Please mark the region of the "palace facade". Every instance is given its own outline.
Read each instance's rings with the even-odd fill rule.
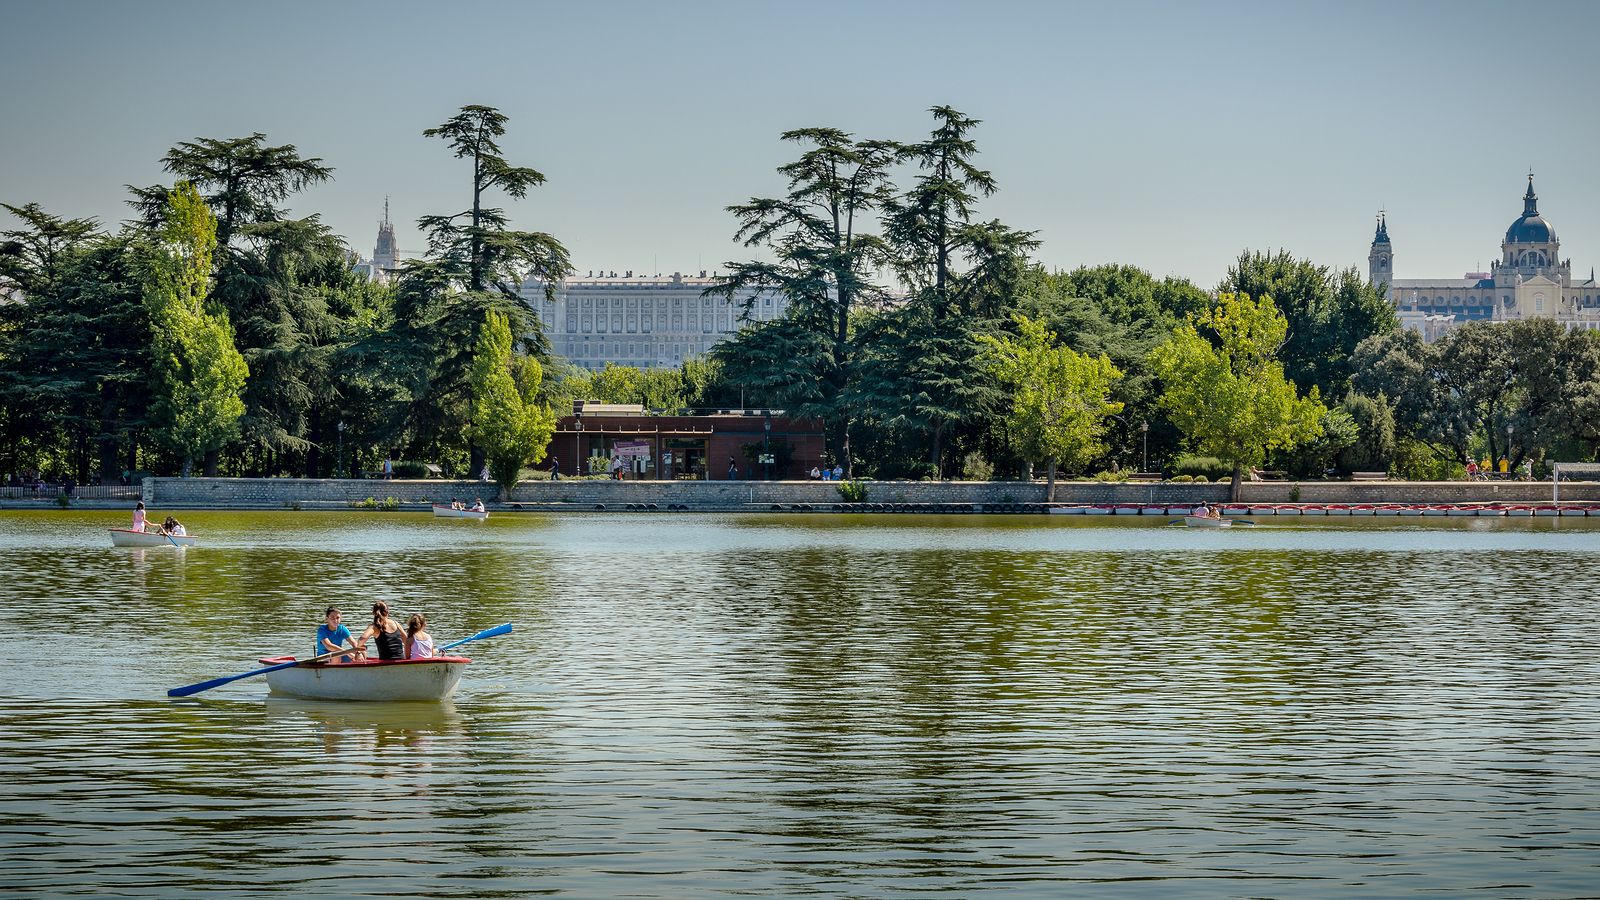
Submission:
[[[704,354],[722,339],[744,327],[745,301],[753,299],[748,314],[750,322],[765,322],[782,317],[787,299],[775,290],[733,299],[703,296],[704,291],[720,282],[702,270],[699,275],[637,276],[630,271],[618,276],[614,271],[564,279],[556,285],[553,301],[545,296],[545,282],[529,278],[520,286],[519,295],[537,314],[554,352],[580,367],[596,371],[609,362],[646,369],[676,367],[688,358]]]

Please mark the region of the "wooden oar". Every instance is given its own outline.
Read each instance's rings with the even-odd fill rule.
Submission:
[[[356,649],[349,648],[329,652],[315,657],[303,660],[294,660],[235,675],[210,680],[178,688],[170,689],[167,693],[169,697],[182,697],[194,694],[235,681],[307,663],[320,661],[335,656],[354,654]]]

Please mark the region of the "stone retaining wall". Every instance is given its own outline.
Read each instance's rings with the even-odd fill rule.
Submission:
[[[313,479],[148,478],[142,483],[146,505],[170,508],[226,508],[345,507],[349,502],[396,497],[407,508],[425,508],[429,503],[481,496],[492,503],[496,489],[477,481]],[[738,510],[800,504],[819,506],[841,503],[836,484],[816,482],[640,481],[525,481],[512,492],[510,502],[544,508],[591,509],[600,504],[612,509],[631,504],[681,505],[706,510]],[[1380,503],[1549,502],[1552,486],[1547,482],[1367,482],[1256,482],[1243,485],[1245,503]],[[1042,483],[1004,482],[867,482],[868,503],[1004,504],[1044,502],[1046,489]],[[1063,482],[1057,485],[1056,502],[1078,504],[1223,502],[1229,498],[1228,484]],[[1600,482],[1561,483],[1561,500],[1600,501]]]

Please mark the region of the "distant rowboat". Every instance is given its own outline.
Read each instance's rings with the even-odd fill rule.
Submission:
[[[466,518],[484,520],[488,518],[489,514],[487,510],[479,511],[468,509],[456,509],[446,505],[432,504],[432,512],[435,517],[452,518]]]
[[[1183,517],[1184,524],[1189,527],[1212,528],[1231,527],[1233,523],[1231,519],[1202,516],[1190,516]]]
[[[113,528],[109,530],[113,546],[130,548],[173,547],[186,547],[195,545],[198,541],[197,537],[188,535],[170,535],[163,532],[147,532],[130,529]]]

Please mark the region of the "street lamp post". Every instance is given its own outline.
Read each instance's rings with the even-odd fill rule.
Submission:
[[[337,422],[336,429],[338,437],[337,441],[335,478],[343,478],[344,474],[342,450],[342,438],[345,428],[345,424],[342,420]]]
[[[1141,421],[1141,430],[1143,438],[1143,460],[1141,472],[1148,472],[1148,439],[1149,425],[1148,421]]]
[[[1511,461],[1510,459],[1512,452],[1513,426],[1507,422],[1505,427],[1506,439],[1504,457],[1506,463],[1508,476]]]
[[[574,454],[574,468],[576,473],[580,475],[587,475],[587,462],[581,451],[581,446],[583,427],[581,412],[575,415],[574,436],[575,447]]]
[[[769,411],[764,420],[763,462],[766,467],[766,480],[770,481],[771,466],[770,443],[770,436],[772,425],[771,413]]]

